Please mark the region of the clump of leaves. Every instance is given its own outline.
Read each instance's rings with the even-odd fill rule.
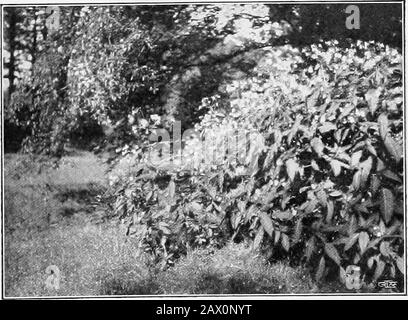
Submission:
[[[225,226],[225,218],[222,210],[219,206],[215,192],[209,193],[203,184],[198,182],[196,178],[188,173],[179,172],[171,174],[161,171],[156,171],[144,165],[140,165],[134,174],[118,181],[114,185],[116,198],[115,211],[128,225],[128,235],[135,237],[139,240],[139,246],[142,251],[152,254],[156,262],[161,262],[163,267],[174,264],[175,260],[186,253],[189,249],[203,246],[217,248],[222,246],[228,237],[228,230]]]

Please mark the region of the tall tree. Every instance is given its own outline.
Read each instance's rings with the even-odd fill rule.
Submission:
[[[10,98],[15,89],[16,67],[16,45],[17,29],[18,29],[17,25],[20,20],[19,12],[17,8],[9,8],[5,12],[5,16],[6,44],[6,49],[9,54],[8,62],[5,63],[5,67],[8,69],[8,73],[5,77],[9,80],[8,98]]]

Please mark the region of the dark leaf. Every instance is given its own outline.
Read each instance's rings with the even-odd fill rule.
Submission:
[[[337,190],[333,191],[329,194],[331,197],[339,197],[343,195],[344,194],[340,191]]]
[[[398,175],[391,171],[391,170],[388,169],[383,172],[382,173],[383,176],[389,179],[395,181],[393,182],[401,183],[401,180]]]
[[[359,238],[359,233],[355,233],[357,234],[352,235],[349,239],[344,248],[345,251],[349,250],[357,241]]]
[[[262,242],[264,235],[264,229],[262,225],[261,225],[258,230],[254,240],[253,245],[254,249],[258,249],[262,243]]]
[[[369,236],[367,232],[360,232],[358,242],[359,240],[359,244],[361,253],[364,253],[367,247],[369,240]]]
[[[403,258],[398,256],[395,261],[398,268],[403,275],[405,275],[404,263],[404,259]]]
[[[284,233],[282,233],[281,236],[281,240],[282,246],[285,250],[286,251],[288,252],[290,248],[290,240],[288,236]]]
[[[303,223],[302,219],[299,219],[296,224],[296,226],[294,235],[293,239],[295,243],[299,242],[299,240],[300,240],[303,228]]]
[[[338,130],[337,129],[336,125],[330,122],[326,122],[318,128],[321,133],[323,134],[330,131],[334,130]]]
[[[367,261],[367,265],[370,270],[373,266],[374,264],[374,257],[370,257]]]
[[[171,180],[168,187],[168,191],[170,202],[173,202],[175,199],[175,184],[173,180]]]
[[[383,216],[384,221],[388,224],[391,220],[393,214],[394,208],[394,196],[392,192],[388,189],[384,188],[382,188],[380,192],[380,209]]]
[[[280,238],[281,234],[282,233],[278,230],[275,231],[274,244],[276,245],[278,242]]]
[[[370,172],[372,168],[372,162],[373,162],[371,157],[370,157],[360,164],[361,172],[361,185],[364,186],[368,178]]]
[[[286,167],[287,173],[291,181],[293,181],[299,169],[299,165],[298,164],[295,160],[291,159],[288,159],[286,162]]]
[[[386,241],[382,241],[379,248],[381,253],[384,257],[388,257],[392,255],[393,253],[393,252],[390,247],[389,242]]]
[[[354,190],[356,191],[360,189],[362,173],[362,172],[361,168],[354,173],[353,178],[352,185]]]
[[[375,194],[377,191],[380,185],[380,181],[381,182],[377,175],[375,175],[375,174],[371,176],[370,187],[371,191]]]
[[[315,238],[313,237],[309,239],[306,244],[305,255],[307,262],[309,262],[316,248],[315,242]]]
[[[379,98],[381,94],[381,88],[377,88],[375,89],[369,89],[365,95],[365,98],[368,104],[371,114],[374,114],[378,107]]]
[[[339,270],[339,276],[341,283],[345,284],[346,282],[346,272],[340,265]]]
[[[273,218],[274,218],[282,220],[289,220],[293,218],[293,215],[290,210],[280,211],[282,210],[277,210],[272,213]]]
[[[378,117],[379,131],[381,137],[383,141],[384,141],[388,133],[388,119],[387,115],[383,113]]]
[[[315,278],[316,281],[319,282],[321,281],[324,275],[325,267],[325,260],[323,256],[322,256],[319,262],[319,263]]]
[[[319,190],[321,191],[318,191],[316,195],[318,199],[321,204],[321,205],[325,207],[327,204],[327,195],[325,191],[323,190]]]
[[[333,216],[334,212],[334,207],[333,200],[332,202],[331,200],[327,202],[327,212],[326,221],[327,223],[331,223],[332,221]]]
[[[355,167],[357,167],[361,158],[362,154],[362,151],[360,150],[358,151],[353,153],[350,160],[350,166]]]
[[[334,159],[330,161],[330,164],[332,169],[335,176],[337,176],[341,173],[341,169],[343,165],[342,162],[341,162],[337,160]]]
[[[385,268],[385,263],[381,260],[378,258],[375,272],[373,276],[373,281],[375,281],[380,278],[383,273],[383,272]]]
[[[272,237],[274,228],[273,227],[273,223],[270,217],[264,212],[260,211],[259,214],[261,223],[264,229],[268,234],[268,235]]]
[[[402,145],[396,142],[393,138],[388,135],[385,139],[384,142],[385,145],[387,150],[394,159],[398,162],[401,160],[403,154]]]
[[[315,137],[315,138],[312,139],[310,143],[314,151],[320,156],[322,156],[323,155],[324,145],[320,138]]]
[[[331,243],[326,243],[325,246],[325,251],[328,256],[338,265],[340,265],[341,259],[337,250],[333,244]]]

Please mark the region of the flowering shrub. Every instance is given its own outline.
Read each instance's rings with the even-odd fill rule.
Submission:
[[[202,132],[233,126],[237,131],[250,129],[259,132],[265,140],[250,150],[241,165],[247,167],[244,173],[236,171],[240,163],[223,162],[206,168],[207,171],[172,172],[160,173],[151,168],[140,169],[132,181],[118,189],[117,209],[125,216],[132,217],[130,232],[135,234],[146,251],[154,251],[157,257],[170,263],[189,246],[221,245],[226,238],[237,239],[252,238],[254,247],[267,251],[286,252],[294,262],[305,262],[313,271],[317,282],[336,273],[341,281],[346,282],[348,266],[360,268],[364,284],[369,285],[382,277],[403,278],[403,140],[401,55],[395,50],[375,43],[358,42],[346,49],[338,48],[335,42],[326,42],[299,50],[290,47],[266,48],[264,57],[253,71],[253,77],[228,84],[222,97],[217,97],[203,101],[211,111],[202,120],[196,129]],[[232,131],[224,130],[226,137]]]

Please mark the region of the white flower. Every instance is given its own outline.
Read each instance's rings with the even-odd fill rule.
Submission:
[[[159,115],[155,114],[154,114],[150,116],[150,118],[156,125],[160,124],[161,118]]]
[[[135,120],[135,117],[132,115],[128,115],[128,121],[131,126],[133,124]]]
[[[140,119],[139,122],[139,126],[143,129],[147,128],[148,126],[148,121],[144,119]]]

